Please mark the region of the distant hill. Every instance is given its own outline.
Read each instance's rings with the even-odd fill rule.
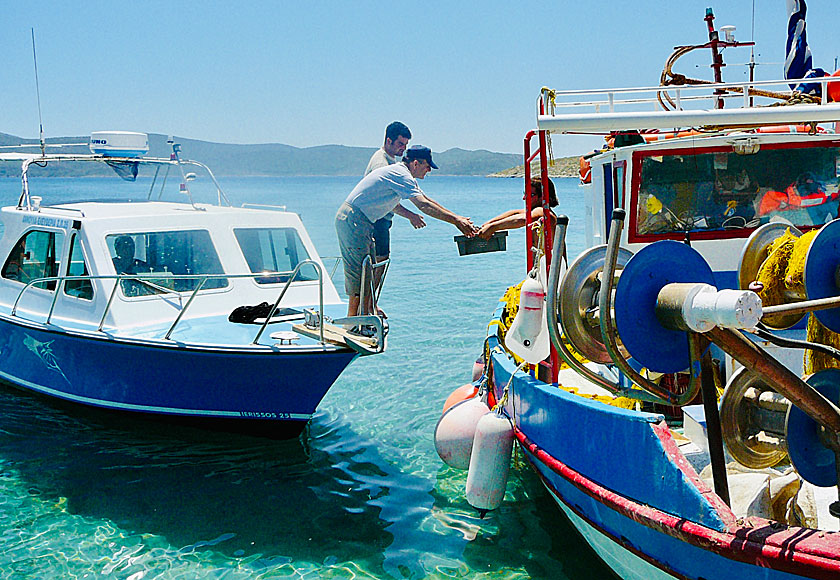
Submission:
[[[355,176],[362,174],[375,148],[328,145],[302,148],[281,144],[256,144],[242,145],[218,143],[175,137],[175,141],[182,145],[182,154],[184,158],[197,160],[208,165],[216,175],[237,176]],[[484,150],[472,151],[455,148],[434,153],[435,162],[440,168],[438,174],[483,176],[507,169],[521,160],[521,155],[490,152]],[[171,151],[166,142],[168,137],[160,134],[149,134],[150,156],[168,157]],[[37,140],[25,139],[0,132],[0,145],[37,144]],[[0,162],[0,176],[19,176],[20,166],[16,163]],[[64,137],[47,139],[47,144],[68,143],[87,143],[90,137]],[[88,146],[70,147],[51,150],[71,153],[89,153]],[[49,175],[60,176],[69,172],[57,165],[48,169]],[[111,170],[91,168],[89,175],[106,174]],[[37,152],[37,147],[24,150]]]
[[[549,177],[578,177],[579,173],[579,155],[570,157],[556,158],[553,165],[549,165]],[[524,166],[522,164],[491,174],[490,177],[515,177],[519,178],[524,177]],[[540,165],[537,160],[531,167],[532,174],[538,174],[540,170]]]

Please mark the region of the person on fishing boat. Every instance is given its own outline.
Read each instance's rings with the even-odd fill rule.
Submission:
[[[476,235],[483,239],[489,239],[495,233],[502,230],[509,230],[524,227],[526,223],[526,209],[510,210],[489,220],[482,225]],[[531,207],[531,222],[534,223],[542,219],[545,215],[543,204],[542,185],[540,180],[532,178],[531,185],[532,198]],[[558,205],[554,183],[549,179],[548,205],[552,208]],[[557,218],[550,209],[548,213],[550,222],[549,226],[553,227]],[[523,200],[527,196],[523,195]]]
[[[374,223],[393,210],[401,200],[408,200],[426,215],[453,225],[464,235],[472,237],[477,229],[470,218],[455,214],[427,196],[420,188],[417,181],[422,179],[433,169],[438,169],[432,158],[432,150],[421,145],[414,145],[406,150],[401,162],[376,169],[364,177],[355,187],[340,207],[336,215],[335,224],[344,265],[345,289],[348,295],[348,316],[353,316],[359,312],[362,269],[365,257],[371,255],[373,248]],[[365,311],[369,313],[371,304],[365,304]]]
[[[838,191],[828,192],[824,183],[811,171],[807,171],[798,176],[795,182],[789,185],[784,191],[768,190],[762,197],[759,208],[759,215],[766,215],[775,212],[821,206],[838,199]]]

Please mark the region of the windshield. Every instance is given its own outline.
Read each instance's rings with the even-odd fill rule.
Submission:
[[[122,233],[106,236],[106,242],[117,274],[128,275],[138,275],[136,279],[122,281],[123,292],[128,296],[137,296],[161,293],[170,290],[180,292],[193,291],[202,280],[194,278],[179,278],[178,275],[211,274],[224,273],[209,233],[204,230]],[[229,284],[225,278],[212,278],[203,283],[201,289],[212,289],[225,287]]]
[[[261,284],[286,282],[290,274],[300,262],[307,260],[309,256],[295,228],[241,228],[235,230],[235,235],[249,268],[252,273],[271,273],[276,275],[259,277],[255,280]],[[308,264],[303,266],[296,277],[296,281],[310,281],[319,279],[315,267]]]
[[[820,225],[838,217],[838,194],[840,162],[836,146],[771,148],[763,146],[757,152],[738,154],[732,151],[689,154],[683,152],[642,158],[637,204],[635,233],[640,235],[695,231],[751,229],[770,221],[786,221],[803,228]]]

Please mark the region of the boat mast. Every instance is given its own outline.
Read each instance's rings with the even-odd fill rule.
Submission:
[[[714,27],[714,18],[713,9],[710,7],[706,9],[705,20],[707,24],[709,36],[709,46],[712,52],[712,67],[714,71],[714,81],[719,84],[722,83],[722,69],[725,65],[722,58],[722,54],[718,49],[720,43],[718,31]],[[721,110],[724,106],[724,101],[720,96],[717,100],[716,107]],[[719,89],[715,91],[715,95],[723,95],[725,92]]]
[[[31,31],[34,67],[36,86],[36,92],[39,120],[39,139],[42,157],[45,155],[45,141],[42,118],[38,73],[36,52],[35,45],[34,26]]]

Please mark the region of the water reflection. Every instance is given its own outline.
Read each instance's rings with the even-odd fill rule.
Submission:
[[[275,441],[175,427],[157,423],[121,419],[121,426],[98,415],[69,413],[42,400],[5,386],[0,391],[0,455],[33,492],[50,501],[61,502],[68,513],[109,520],[127,532],[159,535],[186,551],[210,545],[230,557],[259,553],[267,555],[293,555],[297,559],[321,562],[330,557],[381,565],[381,553],[394,539],[379,515],[386,503],[390,475],[381,469],[385,462],[351,433],[326,417],[311,428],[310,439]]]

